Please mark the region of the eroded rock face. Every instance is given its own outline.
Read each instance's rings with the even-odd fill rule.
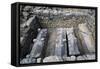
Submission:
[[[37,22],[37,18],[38,17],[35,16],[31,17],[28,21],[27,19],[27,23],[26,21],[25,23],[20,25],[20,46],[21,44],[20,49],[20,58],[22,59],[23,58],[31,51],[32,45],[33,42],[32,42],[35,37],[36,39],[38,32],[38,28],[42,28],[41,27],[38,21]]]
[[[79,26],[79,35],[81,39],[82,43],[82,47],[83,45],[86,51],[86,47],[88,51],[86,52],[91,53],[95,53],[95,41],[93,39],[92,33],[90,32],[88,28],[86,23],[82,24],[79,24],[78,28]]]

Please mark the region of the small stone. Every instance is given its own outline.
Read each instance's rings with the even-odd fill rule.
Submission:
[[[36,42],[37,40],[38,39],[33,39],[33,42]]]
[[[75,56],[71,56],[71,61],[75,61],[76,57]]]
[[[85,60],[83,56],[79,56],[78,55],[77,60]]]
[[[41,58],[38,58],[37,61],[37,63],[40,63],[41,62]]]
[[[50,56],[45,58],[44,57],[43,62],[57,62],[64,61],[60,58],[62,57],[54,56]]]

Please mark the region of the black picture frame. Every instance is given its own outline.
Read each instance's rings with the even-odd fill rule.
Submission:
[[[81,6],[67,5],[52,4],[47,4],[43,3],[45,4],[41,3],[27,3],[21,2],[18,2],[11,4],[11,65],[18,66],[16,67],[23,66],[28,66],[41,65],[45,65],[58,64],[62,64],[77,63],[92,62],[97,62],[98,59],[97,56],[98,58],[97,53],[97,48],[98,50],[97,45],[97,41],[98,43],[97,38],[98,38],[97,35],[98,37],[97,32],[97,27],[98,27],[97,23],[98,25],[97,20],[98,18],[97,17],[98,13],[97,15],[98,11],[98,8],[96,7],[85,6]],[[53,7],[68,8],[73,8],[88,9],[94,9],[95,11],[95,51],[96,49],[95,54],[95,60],[87,60],[73,61],[68,61],[58,62],[54,62],[40,63],[36,63],[32,64],[34,63],[26,64],[20,64],[20,5],[25,5],[34,6],[38,6]]]

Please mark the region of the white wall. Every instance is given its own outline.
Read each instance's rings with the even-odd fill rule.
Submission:
[[[14,2],[18,1],[20,0],[1,0],[0,3],[0,69],[18,69],[15,67],[10,65],[10,57],[11,59],[10,54],[11,56],[10,52],[11,48],[10,50],[11,46],[10,44],[11,40],[10,42],[11,38],[10,40],[11,36],[10,38],[11,34],[10,35],[11,31],[11,28],[10,30],[11,26],[11,10],[10,12],[11,7],[10,4]],[[21,69],[34,69],[32,68],[37,69],[89,69],[87,68],[92,69],[99,69],[99,62],[94,62],[96,63],[92,62],[94,63],[84,63],[70,64],[54,65],[38,66],[24,67],[18,68]],[[99,7],[98,9],[100,12],[100,0],[21,0],[21,2],[29,2],[44,3],[59,4],[71,5],[75,5],[88,6],[95,6]],[[99,44],[100,46],[100,42],[98,40],[98,49],[100,49]],[[100,20],[98,19],[99,20],[98,25],[99,26],[98,31],[100,28],[100,23],[99,25]],[[98,12],[98,18],[100,18],[100,14]],[[100,32],[98,32],[98,36],[99,35],[100,35]],[[100,56],[99,54],[99,58],[100,60]],[[97,51],[100,52],[100,50]],[[100,36],[97,37],[99,38]]]

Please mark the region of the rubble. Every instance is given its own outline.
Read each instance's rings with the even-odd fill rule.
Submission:
[[[50,56],[43,59],[44,64],[46,62],[59,62],[64,61],[60,58],[62,57],[54,56]]]

